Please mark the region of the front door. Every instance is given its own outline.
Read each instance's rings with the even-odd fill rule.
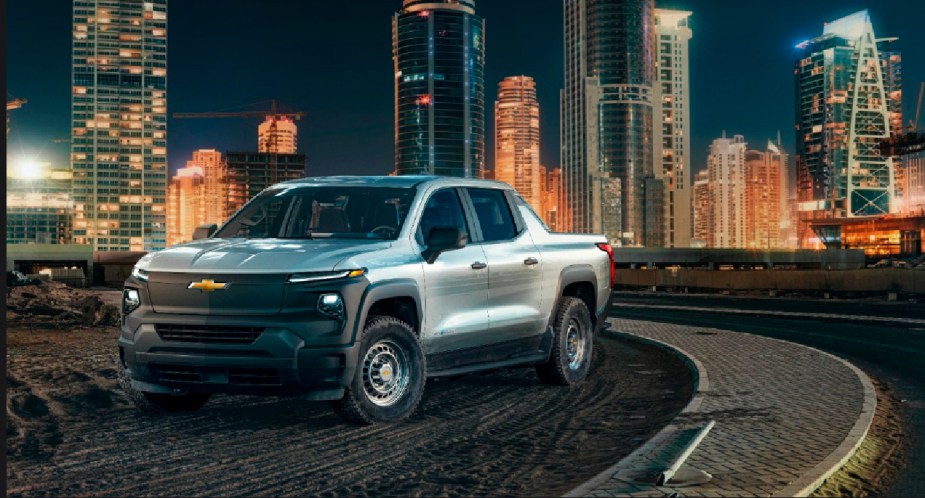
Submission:
[[[426,289],[423,298],[425,314],[421,337],[425,352],[428,356],[428,369],[435,370],[459,366],[470,361],[458,356],[467,356],[486,341],[489,327],[489,317],[487,309],[488,291],[488,272],[485,255],[480,245],[467,243],[466,247],[441,253],[433,264],[422,262]],[[456,188],[448,188],[434,192],[427,201],[415,236],[422,251],[425,246],[426,236],[434,226],[457,226],[470,231]]]

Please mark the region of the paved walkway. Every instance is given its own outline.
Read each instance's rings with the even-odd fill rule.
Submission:
[[[639,340],[667,345],[689,360],[700,377],[697,391],[691,402],[673,423],[628,457],[571,492],[566,496],[804,496],[815,490],[825,478],[843,465],[861,443],[871,422],[876,404],[875,391],[866,375],[847,362],[815,349],[788,342],[742,333],[679,325],[611,319],[611,332]],[[654,485],[655,476],[687,446],[696,430],[714,419],[715,425],[689,457],[675,481],[661,487]],[[713,478],[703,484],[679,487],[683,472],[693,469],[706,472]]]
[[[816,313],[733,308],[673,305],[626,303],[614,303],[614,308],[639,308],[660,309],[678,311],[691,311],[749,315],[781,316],[788,318],[804,318],[823,319],[843,321],[869,322],[891,324],[925,325],[925,319],[920,319],[897,317],[886,317],[846,314]]]

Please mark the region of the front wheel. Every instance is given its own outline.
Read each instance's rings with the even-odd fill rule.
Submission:
[[[548,362],[536,366],[537,373],[542,383],[569,386],[580,384],[586,377],[591,366],[593,347],[593,327],[588,308],[580,298],[566,296],[561,298],[557,311],[554,327],[554,334],[552,348]]]
[[[211,396],[210,394],[194,393],[188,393],[179,395],[143,392],[137,390],[133,387],[127,370],[119,365],[119,383],[123,391],[139,411],[150,414],[195,411],[207,403]]]
[[[423,393],[426,374],[424,356],[419,341],[410,325],[393,317],[383,316],[372,316],[368,321],[362,336],[357,368],[353,378],[347,387],[343,398],[331,403],[337,414],[346,421],[364,425],[385,422],[395,422],[408,417],[416,408]]]

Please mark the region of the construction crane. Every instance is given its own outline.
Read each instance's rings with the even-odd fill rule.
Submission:
[[[15,97],[7,101],[6,108],[7,111],[18,109],[28,102],[28,100],[23,98],[15,98]],[[7,136],[9,136],[10,130],[10,116],[8,112],[6,117],[7,125]]]
[[[270,100],[271,108],[267,111],[243,111],[221,112],[173,113],[173,118],[244,118],[263,117],[270,118],[271,122],[268,138],[267,148],[267,152],[275,153],[278,151],[277,142],[278,135],[277,126],[277,121],[281,118],[290,118],[294,120],[299,120],[307,114],[303,112],[280,112],[276,100]]]

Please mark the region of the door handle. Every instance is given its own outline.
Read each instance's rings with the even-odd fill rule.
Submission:
[[[483,262],[475,261],[477,262],[472,263],[471,268],[475,270],[479,270],[482,269],[487,268],[487,264]]]
[[[530,266],[536,265],[540,262],[535,258],[531,257],[529,257],[524,260],[524,264]]]

